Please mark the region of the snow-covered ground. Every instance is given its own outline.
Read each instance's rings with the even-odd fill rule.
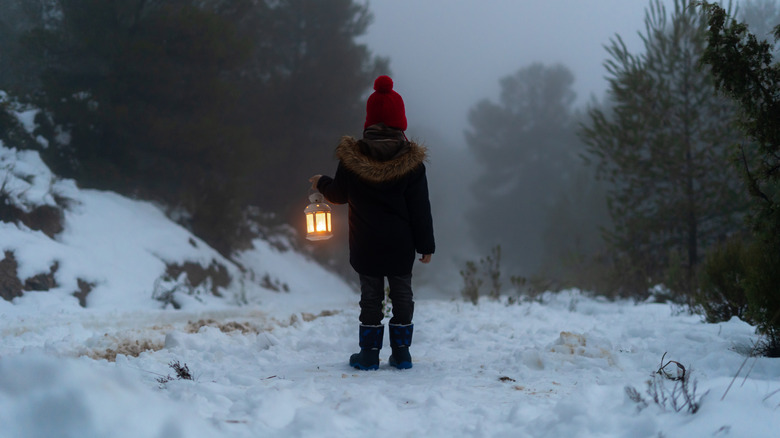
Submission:
[[[399,437],[776,437],[780,428],[780,359],[746,357],[756,339],[753,328],[736,319],[722,324],[703,324],[699,317],[680,313],[663,304],[602,301],[576,291],[544,295],[541,302],[514,303],[482,301],[476,306],[457,299],[417,299],[413,347],[414,369],[400,371],[386,365],[389,349],[383,350],[380,370],[361,373],[348,367],[347,359],[357,348],[357,294],[343,281],[301,255],[258,240],[253,249],[236,257],[244,272],[182,228],[168,221],[155,206],[104,192],[79,189],[71,182],[54,179],[34,152],[17,151],[0,145],[0,177],[8,198],[18,206],[49,205],[61,198],[69,199],[64,231],[54,238],[20,225],[0,222],[0,254],[14,252],[20,279],[49,271],[56,260],[57,287],[47,292],[28,292],[10,301],[0,300],[0,437],[349,437],[356,436]],[[168,263],[224,264],[235,280],[215,297],[206,286],[175,293],[180,311],[152,298],[163,288],[181,286],[181,280],[162,281]],[[653,374],[664,359],[684,365],[698,410],[692,414],[686,405],[676,411],[673,401],[683,404],[680,383]],[[73,295],[80,279],[93,284],[85,309]],[[193,379],[179,379],[174,366],[186,366]],[[626,387],[638,390],[640,402],[629,397]],[[673,363],[665,369],[676,376],[679,368]],[[436,269],[435,263],[415,269]]]

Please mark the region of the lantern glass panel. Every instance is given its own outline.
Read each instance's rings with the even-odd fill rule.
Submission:
[[[319,232],[327,231],[328,230],[327,225],[326,212],[317,212],[316,215],[316,231]]]
[[[309,213],[306,214],[307,228],[307,232],[312,234],[315,230],[314,223],[314,215]]]

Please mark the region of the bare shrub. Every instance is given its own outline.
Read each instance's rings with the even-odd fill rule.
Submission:
[[[518,304],[522,302],[536,302],[541,303],[544,292],[556,289],[553,281],[542,277],[536,276],[531,278],[523,276],[510,276],[510,283],[515,291],[515,296],[508,297],[508,304]]]
[[[464,286],[461,291],[462,298],[469,300],[472,304],[476,305],[478,302],[480,294],[480,290],[483,280],[478,275],[476,262],[471,261],[467,261],[464,269],[459,272],[464,282]]]
[[[664,411],[671,410],[675,412],[686,412],[693,414],[699,411],[703,400],[709,391],[698,397],[697,393],[697,381],[690,379],[690,372],[679,362],[670,360],[664,363],[666,352],[662,358],[659,368],[652,374],[651,379],[647,381],[647,388],[646,393],[650,400],[643,397],[633,386],[626,386],[625,391],[630,400],[638,404],[639,411],[645,408],[652,402],[657,405]],[[669,381],[674,382],[670,390],[667,386]]]
[[[263,288],[277,292],[282,292],[289,293],[290,291],[289,286],[285,283],[281,282],[278,278],[272,278],[267,272],[262,278],[260,285]]]
[[[172,377],[171,375],[162,376],[156,379],[159,384],[163,387],[168,383],[175,380],[194,380],[194,379],[186,363],[182,365],[178,360],[169,363],[169,367],[175,371],[176,377]]]
[[[500,265],[501,261],[501,247],[499,245],[492,248],[489,255],[479,260],[478,264],[472,261],[467,261],[463,270],[459,272],[464,281],[464,286],[461,292],[462,296],[474,304],[478,303],[479,298],[482,294],[481,287],[486,284],[488,287],[487,296],[495,300],[499,300],[502,286]]]

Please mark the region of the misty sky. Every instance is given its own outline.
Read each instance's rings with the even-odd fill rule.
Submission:
[[[616,34],[620,34],[632,50],[640,51],[642,43],[636,33],[644,28],[643,19],[648,0],[372,0],[369,4],[375,20],[361,41],[366,43],[374,54],[389,57],[396,89],[404,98],[412,136],[416,124],[429,125],[454,143],[463,142],[463,130],[467,128],[467,110],[478,101],[485,98],[496,100],[499,92],[499,79],[535,62],[565,64],[574,74],[578,102],[583,105],[592,95],[601,98],[607,86],[603,64],[608,55],[603,46]]]

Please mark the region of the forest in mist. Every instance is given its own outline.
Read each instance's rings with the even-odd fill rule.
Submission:
[[[464,293],[498,294],[510,290],[522,295],[577,286],[605,296],[644,299],[654,294],[693,306],[706,285],[719,290],[712,260],[749,245],[757,220],[755,193],[774,200],[773,173],[754,130],[741,128],[746,112],[735,98],[723,92],[710,42],[715,30],[713,9],[700,2],[649,0],[643,22],[635,23],[642,47],[629,47],[620,33],[602,43],[607,91],[583,103],[575,91],[577,73],[562,62],[531,62],[514,71],[494,71],[500,94],[475,101],[466,112],[466,126],[428,126],[415,120],[408,135],[423,142],[430,150],[429,177],[440,269],[419,277],[421,283],[462,286]],[[361,136],[366,100],[377,74],[393,74],[393,59],[381,56],[363,39],[374,19],[371,4],[350,0],[117,0],[0,0],[0,139],[8,146],[37,150],[58,176],[75,179],[79,185],[157,202],[170,216],[227,256],[247,246],[254,236],[300,231],[310,175],[335,171],[334,147],[342,135]],[[778,55],[772,32],[780,21],[780,6],[773,0],[747,0],[723,5],[727,14],[747,23],[770,57]],[[335,270],[347,275],[346,207],[336,207],[336,239],[301,247]],[[748,306],[747,299],[729,298],[726,313],[742,314]],[[35,111],[34,126],[25,126],[17,114]],[[454,136],[463,147],[449,144]]]

